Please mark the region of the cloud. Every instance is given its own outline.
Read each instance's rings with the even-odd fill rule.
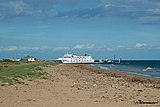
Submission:
[[[11,3],[11,5],[12,7],[18,15],[19,14],[24,11],[22,10],[24,9],[23,6],[24,8],[26,4],[22,2],[15,2]]]
[[[111,13],[107,13],[110,14],[111,14],[115,16],[125,16],[127,18],[133,18],[131,19],[139,22],[143,24],[144,23],[152,24],[159,23],[160,19],[160,1],[158,0],[101,0],[103,4],[110,4],[110,9]]]
[[[85,46],[81,45],[77,45],[72,48],[74,49],[81,49]]]
[[[109,47],[105,49],[108,51],[113,51],[113,49]]]
[[[160,8],[151,8],[153,9],[149,9],[148,12],[150,12],[154,14],[160,14]]]
[[[0,6],[4,8],[6,10],[13,11],[17,14],[19,14],[24,11],[24,8],[28,5],[21,1],[9,1],[11,2],[6,2],[0,3]]]
[[[0,47],[0,51],[2,52],[7,51],[33,51],[46,50],[51,48],[45,46],[41,47],[34,47],[20,46],[6,46],[4,47]]]
[[[93,44],[85,44],[79,45],[79,44],[72,47],[58,47],[54,48],[54,51],[62,51],[73,50],[77,50],[90,49],[94,48],[96,46]]]
[[[0,13],[1,13],[0,17],[1,19],[10,18],[21,16],[33,17],[42,16],[52,17],[56,15],[57,13],[53,10],[53,6],[52,5],[48,3],[48,8],[47,6],[47,5],[45,6],[44,6],[41,4],[47,4],[44,2],[45,3],[39,2],[34,3],[32,0],[30,0],[30,3],[29,1],[25,1],[21,0],[22,1],[9,1],[1,2],[0,5]],[[40,4],[41,6],[39,7]],[[43,8],[46,7],[47,7],[47,8]]]
[[[57,17],[71,16],[74,14],[71,12],[67,12],[65,11],[70,11],[77,10],[79,8],[80,4],[89,3],[84,0],[77,1],[73,0],[49,0],[43,1],[45,0],[39,0],[38,2],[33,0],[23,0],[19,1],[5,0],[7,1],[2,1],[0,4],[0,17],[1,19],[20,16],[30,16],[34,17],[41,16],[50,18]],[[73,5],[74,3],[74,7],[73,9]]]
[[[17,47],[15,46],[10,46],[6,48],[3,49],[9,51],[13,51],[17,50]]]
[[[70,50],[70,48],[68,47],[57,47],[53,49],[55,50],[53,51],[61,51]]]
[[[0,4],[0,19],[11,18],[21,16],[34,17],[49,18],[66,17],[77,18],[81,18],[102,17],[109,17],[111,16],[115,18],[123,17],[130,18],[141,23],[159,23],[160,19],[160,1],[158,0],[77,0],[79,1],[73,0],[38,0],[38,2],[34,0],[22,0],[18,1],[8,0],[3,0]]]
[[[86,49],[91,49],[95,47],[95,45],[93,44],[86,44],[82,45],[76,45],[73,47],[58,47],[52,48],[47,46],[37,47],[32,46],[34,47],[22,46],[1,46],[0,48],[0,52],[13,51],[41,51],[45,50],[56,51],[63,51],[70,50],[74,50],[79,49],[77,50]]]
[[[146,44],[144,43],[138,43],[134,46],[137,48],[142,48],[146,46]]]
[[[105,8],[108,8],[110,5],[111,4],[107,4],[106,3]]]
[[[121,9],[119,7],[112,2],[112,4],[99,2],[96,0],[81,0],[77,1],[73,0],[55,0],[51,1],[49,0],[45,1],[41,0],[38,2],[38,5],[37,4],[34,0],[26,0],[28,1],[23,0],[21,1],[8,1],[0,3],[0,6],[2,6],[4,7],[2,8],[0,7],[0,11],[4,11],[3,15],[6,16],[15,16],[20,14],[22,15],[31,16],[36,17],[34,16],[39,16],[54,17],[65,17],[63,16],[74,17],[84,18],[99,16],[105,16],[109,14],[119,13],[121,13],[116,11]],[[5,8],[6,11],[7,9],[7,12],[5,12],[3,8]],[[43,8],[46,7],[48,8]],[[13,12],[14,9],[14,14]]]
[[[76,45],[71,49],[91,49],[95,47],[95,45],[93,44],[85,44],[79,45],[80,44]]]
[[[160,7],[156,7],[158,8],[150,8],[144,12],[140,15],[139,16],[137,19],[141,22],[145,24],[154,24],[158,23],[156,24],[160,23]]]

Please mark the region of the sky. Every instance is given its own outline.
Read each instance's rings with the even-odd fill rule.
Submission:
[[[93,56],[96,59],[102,59],[111,58],[115,55],[117,59],[120,57],[123,59],[160,59],[160,0],[0,0],[0,59],[7,58],[20,58],[27,55],[30,55],[40,59],[46,59],[50,60],[55,59],[62,56],[66,53],[70,53],[79,55],[83,55],[86,53]]]

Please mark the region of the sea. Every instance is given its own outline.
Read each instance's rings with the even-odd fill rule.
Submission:
[[[101,69],[108,70],[112,70],[120,72],[124,72],[137,75],[143,76],[147,77],[156,78],[160,79],[160,60],[123,60],[123,62],[122,60],[119,64],[118,61],[114,63],[108,64],[94,64],[91,66],[96,66],[100,68]]]

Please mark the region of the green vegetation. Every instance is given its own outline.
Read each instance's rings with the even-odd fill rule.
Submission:
[[[34,78],[41,77],[46,78],[43,76],[47,75],[43,72],[41,72],[42,68],[43,67],[45,66],[57,64],[58,63],[56,63],[52,61],[44,61],[28,62],[4,62],[0,61],[0,81],[11,84],[20,83],[22,83],[21,79],[22,80],[28,78]]]

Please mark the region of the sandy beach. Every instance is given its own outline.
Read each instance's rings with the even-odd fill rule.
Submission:
[[[0,88],[0,107],[160,107],[160,80],[152,79],[138,76],[129,74],[116,72],[112,71],[101,70],[95,67],[92,67],[88,65],[68,64],[57,64],[59,65],[44,67],[40,72],[46,72],[49,78],[39,79],[34,79],[24,80],[24,84],[9,85],[1,83]]]

